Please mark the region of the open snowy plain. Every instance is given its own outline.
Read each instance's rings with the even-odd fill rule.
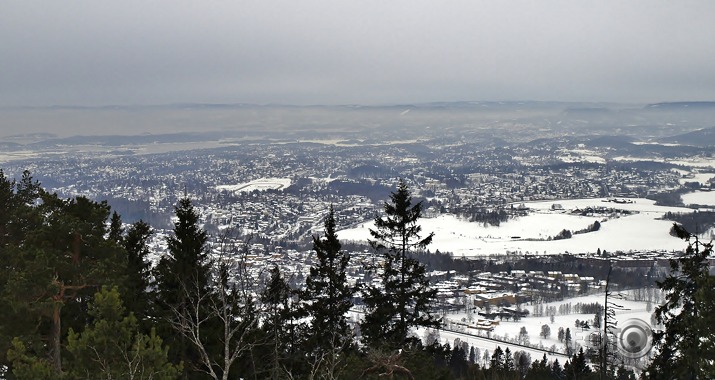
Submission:
[[[597,249],[622,252],[653,250],[660,251],[683,250],[687,244],[668,234],[673,222],[661,219],[665,212],[693,212],[686,208],[656,206],[652,200],[640,198],[626,200],[633,203],[619,203],[609,202],[604,198],[565,200],[524,203],[530,210],[527,216],[515,218],[503,223],[498,227],[471,222],[448,214],[420,220],[424,234],[434,231],[435,237],[429,249],[452,253],[456,256],[484,256],[509,253],[534,254],[595,253]],[[369,229],[375,225],[371,222],[337,232],[340,240],[365,241],[370,238]],[[603,207],[631,211],[631,214],[606,215],[602,214],[584,216],[573,214],[573,210],[583,210],[589,207]],[[576,231],[586,228],[596,221],[602,224],[598,231],[574,235],[571,239],[547,240],[565,229]],[[711,200],[715,201],[714,192]]]

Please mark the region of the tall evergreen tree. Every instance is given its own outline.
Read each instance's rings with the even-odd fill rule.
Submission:
[[[492,374],[497,374],[506,369],[504,351],[498,345],[491,357],[489,364],[489,369]]]
[[[513,372],[516,368],[514,360],[511,351],[509,347],[507,347],[504,352],[504,369],[509,372]]]
[[[201,297],[208,293],[209,265],[206,246],[207,238],[207,233],[199,227],[199,215],[195,210],[189,198],[183,198],[175,208],[177,220],[174,224],[173,236],[167,237],[168,253],[160,259],[155,269],[155,276],[157,288],[157,297],[162,316],[166,321],[179,319],[184,321],[190,317],[188,313],[196,297]],[[177,334],[172,330],[171,323],[163,324],[160,334],[167,337],[172,359],[184,362],[184,369],[183,378],[193,377],[201,366],[198,352],[187,340],[183,334]]]
[[[352,298],[354,291],[347,282],[346,273],[349,257],[342,249],[336,233],[336,224],[334,210],[332,206],[324,223],[325,235],[322,239],[317,236],[313,236],[313,248],[315,252],[317,261],[310,269],[310,273],[306,280],[305,290],[301,293],[302,307],[305,314],[309,319],[309,324],[306,329],[307,347],[313,355],[324,360],[336,358],[338,354],[351,340],[351,334],[347,321],[346,314],[352,306]]]
[[[110,225],[108,235],[108,240],[109,240],[119,245],[123,244],[122,243],[124,230],[121,218],[119,214],[115,210],[112,214],[110,221]]]
[[[149,294],[151,273],[148,256],[150,252],[148,244],[153,232],[150,225],[141,220],[131,225],[121,240],[126,252],[126,266],[123,290],[124,294],[131,295],[124,303],[129,311],[134,313],[141,322],[147,318],[151,313],[152,307],[151,300],[153,296]]]
[[[5,336],[11,334],[20,338],[16,343],[26,348],[24,355],[35,355],[39,358],[49,358],[49,366],[56,377],[62,374],[62,338],[69,327],[81,328],[86,320],[86,310],[93,291],[102,285],[117,284],[121,273],[121,248],[106,239],[107,231],[106,223],[109,217],[109,206],[104,202],[95,202],[83,197],[64,200],[53,194],[47,194],[26,171],[21,181],[15,184],[11,197],[12,218],[6,226],[5,238],[11,243],[0,248],[1,263],[11,269],[2,280],[2,303],[8,307],[2,313],[3,324],[9,321],[12,331],[1,332]],[[3,196],[7,196],[7,180],[1,180]]]
[[[35,209],[29,205],[25,204],[17,192],[17,181],[6,177],[4,171],[0,168],[0,300],[5,304],[9,303],[8,298],[2,299],[6,292],[11,275],[21,263],[15,262],[20,254],[20,244],[25,240],[26,231],[34,228],[42,222]],[[23,313],[17,313],[11,308],[6,308],[0,315],[0,366],[8,364],[5,355],[10,347],[10,342],[17,332],[27,330],[32,323]],[[36,225],[31,227],[31,219],[37,220]],[[38,199],[40,195],[36,195],[33,199]],[[35,217],[31,217],[34,213]]]
[[[405,182],[401,179],[396,192],[391,193],[390,202],[384,203],[385,218],[378,216],[374,220],[376,229],[370,231],[372,239],[370,243],[375,251],[382,254],[382,261],[379,274],[383,285],[367,287],[364,292],[364,302],[367,308],[367,313],[361,327],[365,342],[371,346],[385,346],[399,347],[416,339],[409,337],[410,329],[414,327],[436,328],[442,324],[430,314],[430,309],[436,297],[436,289],[430,289],[424,266],[409,254],[415,250],[425,250],[432,240],[433,232],[425,237],[421,236],[422,228],[418,223],[422,210],[422,201],[413,205],[411,194]]]
[[[654,379],[676,378],[683,379],[696,379],[715,378],[715,278],[709,274],[708,258],[712,253],[712,243],[702,243],[696,235],[690,233],[675,223],[673,230],[677,236],[688,242],[687,250],[680,258],[671,260],[671,274],[664,280],[657,284],[666,295],[665,303],[657,307],[655,314],[658,322],[664,324],[665,330],[654,333],[654,342],[657,349],[655,357],[646,371],[645,378]]]
[[[554,379],[558,379],[560,380],[565,379],[565,374],[563,368],[560,364],[558,360],[559,359],[555,359],[551,366],[551,373]]]
[[[570,328],[566,328],[564,337],[565,353],[569,356],[573,355],[572,337],[571,335]]]

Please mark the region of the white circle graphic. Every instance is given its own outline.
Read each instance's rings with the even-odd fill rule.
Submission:
[[[620,323],[616,344],[618,351],[625,357],[635,359],[645,356],[652,349],[652,330],[649,324],[642,320],[637,318],[631,318]]]

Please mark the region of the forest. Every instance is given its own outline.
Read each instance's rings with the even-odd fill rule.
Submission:
[[[199,227],[199,216],[188,197],[177,203],[172,234],[166,239],[167,251],[155,263],[149,261],[152,226],[142,220],[126,225],[108,202],[79,197],[64,199],[48,192],[26,171],[19,180],[7,178],[0,169],[0,325],[0,379],[472,379],[635,379],[634,370],[592,357],[609,354],[608,349],[594,353],[579,351],[562,363],[498,348],[489,356],[489,366],[477,365],[477,348],[456,340],[453,345],[434,339],[443,323],[432,310],[436,295],[415,252],[425,252],[434,236],[419,227],[423,202],[414,202],[407,186],[402,180],[384,203],[384,214],[376,217],[370,246],[378,260],[372,270],[377,281],[350,287],[344,274],[349,258],[338,239],[333,209],[325,220],[323,235],[313,237],[314,262],[303,286],[290,286],[279,267],[267,268],[267,276],[253,279],[246,268],[245,251],[239,246],[224,243],[210,249],[208,232]],[[671,275],[658,284],[668,295],[665,303],[657,308],[657,316],[666,329],[655,334],[657,352],[650,367],[641,372],[642,378],[711,378],[715,373],[715,340],[698,337],[715,337],[713,279],[700,264],[711,254],[711,245],[701,242],[681,228],[675,230],[688,244],[684,256],[671,264],[678,276]],[[347,316],[358,301],[365,315],[357,322]],[[414,328],[427,328],[432,340],[413,335]],[[682,307],[682,313],[673,316],[672,311]]]

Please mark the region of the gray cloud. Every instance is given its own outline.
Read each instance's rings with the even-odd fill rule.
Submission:
[[[715,99],[715,22],[715,2],[709,1],[502,1],[461,0],[445,2],[404,0],[386,1],[197,1],[175,0],[100,2],[87,0],[67,2],[46,1],[4,2],[0,9],[0,106],[74,104],[155,104],[175,102],[223,102],[321,104],[352,103],[369,104],[451,100],[552,100],[645,102],[674,100]]]

